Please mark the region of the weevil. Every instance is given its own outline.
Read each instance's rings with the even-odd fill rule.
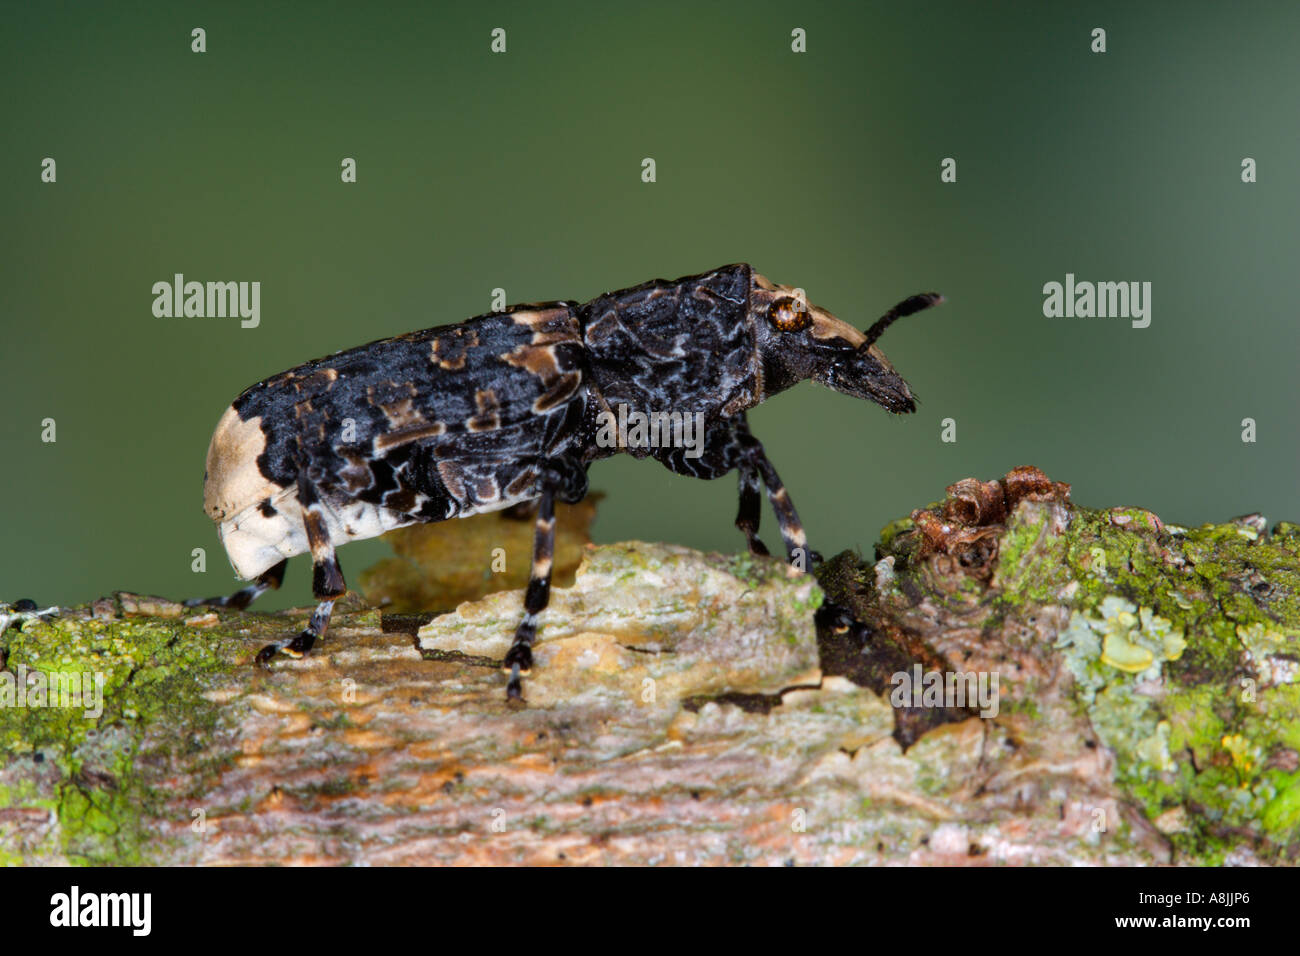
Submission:
[[[238,577],[254,582],[230,596],[188,602],[241,608],[282,583],[288,557],[310,552],[317,607],[303,632],[262,648],[256,660],[265,665],[278,653],[300,658],[325,633],[335,600],[347,589],[334,549],[412,523],[441,521],[537,501],[531,573],[513,643],[504,660],[508,698],[519,698],[550,588],[556,501],[575,503],[587,493],[589,465],[619,452],[654,458],[676,474],[711,479],[738,471],[740,504],[735,522],[753,554],[769,553],[758,536],[763,489],[775,513],[789,561],[803,571],[815,560],[794,505],[759,441],[748,430],[746,410],[806,379],[901,414],[916,410],[911,390],[874,343],[893,321],[943,301],[934,292],[910,296],[863,332],[806,301],[800,289],[775,284],[744,263],[674,280],[654,280],[581,303],[562,301],[518,305],[469,320],[388,338],[312,361],[251,386],[231,404],[216,426],[206,458],[204,501]],[[675,413],[702,423],[699,447],[598,440],[612,417]]]

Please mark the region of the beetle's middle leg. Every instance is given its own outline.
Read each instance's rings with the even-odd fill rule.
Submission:
[[[537,636],[538,618],[549,602],[554,552],[555,524],[554,509],[556,498],[571,503],[581,500],[587,492],[585,467],[565,458],[549,459],[541,468],[538,506],[535,522],[534,542],[529,584],[525,593],[524,614],[516,630],[513,642],[502,665],[510,674],[507,689],[507,699],[522,699],[522,677],[531,670],[533,660],[531,647]]]
[[[531,671],[532,661],[531,646],[537,635],[537,618],[549,601],[554,545],[554,487],[548,483],[543,486],[535,522],[534,543],[530,576],[524,600],[524,615],[517,628],[512,645],[504,660],[504,666],[510,673],[507,691],[507,699],[520,699],[522,692],[521,676]]]
[[[319,602],[306,628],[295,637],[265,646],[256,656],[257,664],[266,664],[278,651],[295,658],[300,658],[311,650],[317,639],[325,635],[336,599],[346,593],[346,584],[329,536],[322,506],[314,487],[303,477],[299,478],[298,499],[302,509],[304,525],[313,561],[313,593]]]
[[[515,640],[506,654],[504,669],[510,671],[510,683],[506,684],[506,700],[519,700],[525,690],[519,677],[533,669],[533,641],[537,639],[537,618],[551,601],[551,566],[555,557],[555,486],[547,483],[542,485],[542,497],[537,500],[537,522],[533,528],[533,565],[528,577],[528,591],[524,592],[524,617],[515,630]]]

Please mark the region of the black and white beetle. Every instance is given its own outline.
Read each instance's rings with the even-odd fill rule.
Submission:
[[[265,664],[279,651],[298,658],[326,631],[334,601],[347,590],[334,547],[413,523],[462,517],[538,500],[531,576],[514,642],[504,661],[510,698],[521,696],[520,675],[529,671],[539,615],[549,601],[556,499],[575,503],[587,493],[590,463],[622,451],[655,458],[675,473],[709,479],[739,470],[739,511],[735,522],[755,554],[768,553],[759,538],[760,484],[767,490],[790,561],[806,571],[810,557],[802,524],[775,470],[747,426],[745,410],[807,378],[899,414],[915,411],[911,390],[873,343],[894,320],[943,301],[933,292],[907,298],[864,333],[805,301],[800,290],[774,284],[742,263],[673,281],[655,280],[580,304],[566,301],[521,305],[456,324],[400,335],[318,359],[254,385],[236,399],[218,423],[207,454],[204,501],[238,576],[254,583],[228,597],[188,602],[241,608],[282,581],[288,557],[310,551],[318,606],[302,633],[262,649],[256,660]],[[682,447],[625,447],[596,440],[601,425],[621,408],[646,415],[671,411],[702,416],[704,445],[689,456]]]

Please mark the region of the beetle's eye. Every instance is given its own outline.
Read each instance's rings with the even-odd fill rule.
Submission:
[[[769,308],[769,319],[774,327],[783,332],[795,332],[804,330],[812,324],[812,318],[809,312],[794,298],[786,297],[775,300]]]

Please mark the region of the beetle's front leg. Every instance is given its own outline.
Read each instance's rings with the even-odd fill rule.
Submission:
[[[300,658],[311,650],[317,639],[324,635],[330,620],[335,600],[346,592],[346,585],[329,536],[322,506],[314,486],[304,477],[300,477],[298,485],[298,499],[302,508],[303,520],[313,560],[313,594],[320,602],[314,611],[306,628],[295,637],[265,646],[257,655],[256,662],[265,665],[280,651],[293,658]]]
[[[791,565],[802,571],[809,571],[811,563],[821,561],[820,555],[808,549],[806,534],[802,523],[785,487],[757,439],[745,432],[740,437],[743,445],[741,471],[741,514],[745,513],[746,471],[756,474],[766,487],[768,498],[776,515],[778,525]],[[755,506],[755,526],[757,521]]]
[[[258,597],[267,591],[277,589],[282,585],[287,563],[287,558],[273,566],[261,575],[251,584],[227,596],[219,596],[201,599],[187,599],[182,603],[187,607],[207,606],[232,608],[241,610],[246,608]]]
[[[739,504],[735,525],[745,535],[749,551],[754,555],[767,556],[769,551],[758,536],[761,514],[761,495],[762,481],[759,470],[747,456],[747,449],[756,442],[749,433],[746,418],[742,413],[734,418],[717,423],[708,431],[698,457],[687,456],[686,449],[673,448],[657,455],[665,466],[675,473],[703,479],[716,479],[736,468],[739,476]]]

